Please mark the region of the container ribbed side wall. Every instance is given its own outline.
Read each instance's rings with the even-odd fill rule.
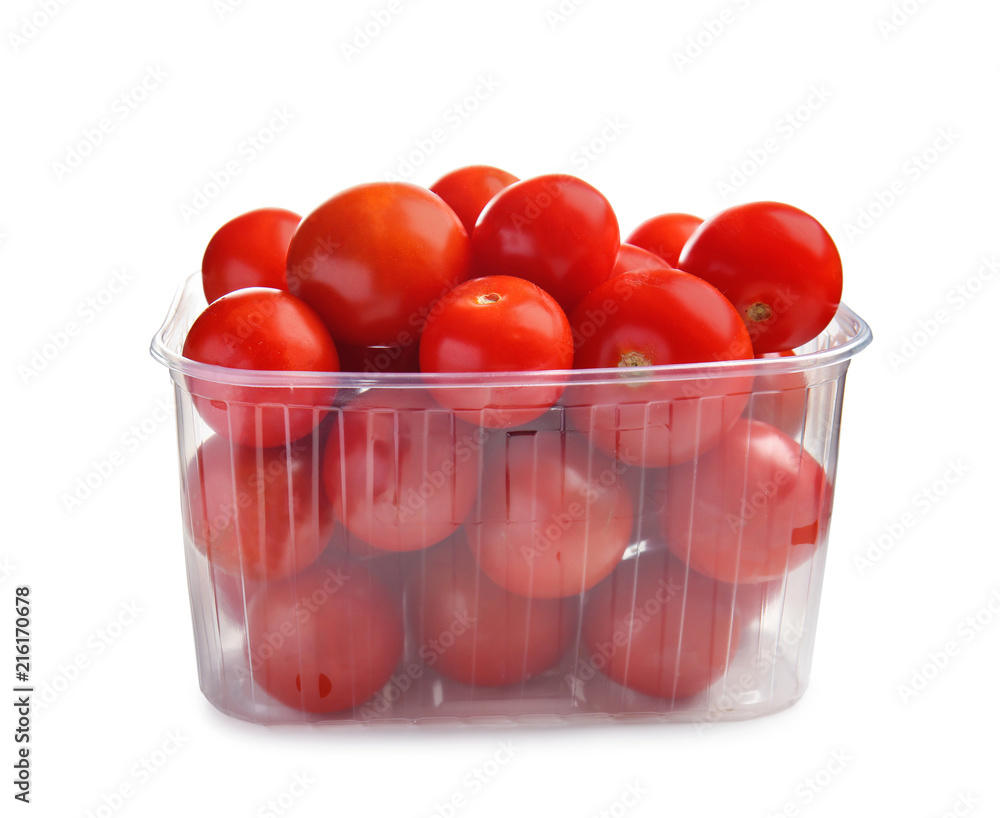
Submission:
[[[170,368],[175,387],[184,551],[199,683],[207,699],[221,711],[258,723],[498,722],[635,719],[712,723],[773,713],[794,703],[806,690],[815,645],[835,483],[845,376],[850,359],[871,341],[869,327],[847,308],[793,359],[745,362],[730,368],[668,368],[653,377],[659,398],[628,387],[649,376],[628,371],[552,373],[541,378],[563,392],[558,404],[517,428],[496,428],[504,412],[474,406],[485,394],[517,395],[522,380],[489,388],[448,378],[339,376],[337,383],[305,373],[246,373],[208,368],[180,357],[184,336],[205,305],[198,275],[189,278],[152,344],[153,356]],[[810,545],[806,558],[763,580],[751,581],[749,522],[759,527],[771,481],[744,480],[738,515],[722,531],[744,555],[728,581],[707,578],[692,556],[707,545],[697,537],[699,487],[712,495],[723,432],[757,423],[776,428],[802,464],[818,463],[826,482],[798,500],[819,503],[818,519],[793,530],[786,552]],[[554,599],[532,573],[527,588],[514,560],[496,562],[499,543],[573,575]],[[284,426],[285,445],[268,448],[238,446],[220,420],[235,418],[258,442]],[[604,578],[591,576],[611,541],[618,548]],[[434,606],[450,593],[459,600],[451,618]],[[541,501],[542,496],[569,498],[561,515]],[[315,431],[296,440],[287,439],[310,424]],[[517,506],[521,525],[503,523]]]
[[[223,571],[197,541],[195,511],[204,488],[192,463],[203,445],[215,434],[201,418],[185,378],[177,377],[176,390],[185,553],[200,686],[209,700],[224,712],[259,723],[420,721],[442,719],[474,722],[615,718],[712,722],[752,717],[780,710],[800,698],[807,684],[816,632],[829,528],[825,523],[813,557],[780,577],[761,583],[730,585],[713,592],[721,626],[714,637],[721,652],[738,643],[730,661],[709,688],[688,696],[649,695],[618,683],[603,672],[609,658],[586,642],[583,611],[594,590],[575,594],[559,660],[540,672],[502,687],[468,685],[439,672],[434,660],[456,633],[421,641],[414,627],[414,591],[428,581],[428,561],[436,548],[396,552],[375,550],[338,522],[327,548],[314,566],[358,565],[366,582],[380,585],[402,617],[402,651],[388,679],[357,707],[337,712],[306,712],[272,697],[259,676],[270,658],[267,645],[300,639],[293,626],[286,633],[256,634],[251,610],[289,583],[294,597],[304,574],[260,582],[245,566]],[[307,494],[311,508],[333,503],[323,468],[340,470],[340,510],[385,490],[377,481],[391,479],[415,527],[463,529],[483,522],[475,519],[491,483],[481,470],[472,480],[472,510],[436,505],[420,493],[461,494],[459,466],[443,464],[427,448],[427,440],[444,434],[455,451],[482,448],[471,456],[504,460],[500,453],[512,444],[535,445],[545,436],[558,436],[573,446],[589,444],[568,417],[570,408],[598,414],[597,406],[557,406],[526,426],[483,433],[445,408],[392,408],[393,396],[386,391],[384,406],[356,405],[359,396],[345,394],[317,413],[319,432],[306,440],[304,457],[310,461]],[[760,389],[759,383],[745,405],[743,417],[775,424],[823,467],[833,487],[846,363],[805,374],[792,388]],[[661,531],[664,500],[658,488],[669,468],[634,466],[615,474],[630,491],[634,515],[632,535],[617,571],[635,575],[624,587],[638,587],[643,555],[666,548]],[[324,466],[324,452],[334,434],[343,452],[351,443],[344,429],[376,436],[371,444],[390,466],[388,478],[374,474],[359,482],[356,467],[344,461]],[[288,482],[285,507],[256,507],[232,471],[235,514],[254,512],[261,533],[276,519],[292,520],[300,510],[292,504],[293,486]],[[401,481],[404,457],[414,457],[428,479],[416,488]],[[613,599],[613,610],[655,611],[653,604],[624,592]],[[594,449],[590,478],[599,484],[613,457]],[[679,667],[687,650],[697,648],[683,629],[670,661]],[[701,580],[688,568],[677,593],[682,601]],[[696,429],[713,423],[718,411],[707,398]],[[291,562],[303,546],[290,523],[286,523]],[[267,549],[267,542],[243,543],[237,531],[240,553]],[[542,605],[528,605],[527,629],[535,628]],[[644,660],[624,643],[625,668]],[[265,477],[273,449],[257,456]],[[488,623],[476,621],[457,626],[474,632]],[[354,619],[350,627],[364,633],[371,623]],[[681,604],[674,606],[678,616],[695,616]],[[377,405],[380,396],[370,388],[364,397]],[[696,476],[704,453],[689,463]],[[235,458],[239,447],[227,441],[225,449]],[[472,659],[473,668],[494,658],[484,656]],[[319,528],[318,510],[305,527]],[[274,478],[292,481],[289,473]]]

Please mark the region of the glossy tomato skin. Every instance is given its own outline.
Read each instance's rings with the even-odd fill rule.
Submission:
[[[260,586],[249,607],[247,620],[250,663],[256,683],[276,700],[289,707],[309,713],[330,713],[349,709],[365,702],[386,684],[401,658],[403,646],[402,615],[396,598],[363,567],[355,563],[339,565],[320,565],[292,579]]]
[[[753,354],[748,335],[731,306],[718,291],[701,280],[678,270],[663,267],[657,269],[625,273],[610,280],[590,293],[572,315],[577,367],[582,368],[625,367],[718,361],[751,358]]]
[[[479,215],[486,206],[500,191],[519,180],[516,176],[496,167],[484,165],[473,165],[457,169],[447,174],[430,186],[430,190],[442,198],[452,209],[460,219],[467,232],[471,236]]]
[[[418,335],[428,311],[439,297],[469,276],[469,238],[458,217],[440,197],[422,187],[402,182],[378,182],[355,186],[335,195],[304,218],[290,241],[287,263],[288,288],[318,311],[335,341],[364,346],[408,343]]]
[[[429,316],[420,340],[420,367],[422,372],[493,372],[567,370],[573,367],[573,343],[568,319],[555,299],[531,281],[511,276],[490,276],[465,281],[443,297]],[[553,384],[472,388],[444,387],[431,390],[440,405],[454,409],[463,420],[495,428],[521,425],[541,415],[559,399],[564,386],[561,380]]]
[[[640,247],[658,256],[669,266],[678,268],[680,254],[685,244],[692,234],[704,221],[700,218],[686,213],[667,213],[655,216],[645,221],[629,234],[626,241],[630,244]]]
[[[715,449],[701,456],[696,464],[684,464],[671,470],[662,521],[664,537],[671,551],[698,572],[728,583],[761,582],[780,578],[812,557],[828,528],[833,489],[821,465],[787,435],[766,423],[740,419]]]
[[[451,536],[467,517],[479,490],[482,460],[491,438],[485,429],[456,424],[452,413],[438,406],[425,390],[401,389],[388,394],[385,390],[372,390],[338,411],[327,438],[323,470],[325,490],[335,512],[351,535],[385,551],[407,551],[423,549]]]
[[[742,625],[740,612],[733,604],[732,588],[687,570],[684,564],[663,550],[651,550],[623,562],[611,575],[586,596],[582,618],[583,641],[589,653],[589,663],[619,684],[641,693],[670,701],[681,700],[703,692],[724,673],[737,650]]]
[[[553,296],[568,313],[584,295],[610,277],[618,254],[620,237],[617,219],[607,199],[588,183],[570,175],[550,174],[520,181],[503,189],[482,212],[472,236],[473,267],[477,276],[512,275],[528,279]]]
[[[253,582],[283,579],[301,572],[315,562],[331,540],[335,525],[332,509],[326,501],[318,475],[319,449],[317,440],[311,435],[283,447],[260,449],[239,446],[216,434],[206,440],[189,463],[187,470],[187,513],[195,547],[206,556],[216,570],[240,575]]]
[[[685,246],[678,264],[680,268],[713,284],[731,301],[746,323],[757,353],[776,352],[797,347],[817,336],[832,320],[839,306],[842,290],[842,263],[835,243],[823,226],[809,214],[790,205],[774,202],[754,202],[729,208],[710,218],[696,230]]]
[[[477,505],[469,517],[465,528],[471,549],[483,571],[498,584],[515,594],[542,599],[574,596],[593,586],[612,571],[629,544],[633,523],[633,501],[621,478],[622,465],[589,448],[579,436],[561,431],[528,431],[508,433],[503,445],[492,448],[484,465],[484,481]]]
[[[183,356],[192,360],[224,367],[251,370],[337,372],[340,366],[336,348],[322,321],[308,305],[287,292],[264,288],[248,288],[225,295],[212,303],[194,322],[185,340]],[[189,376],[188,385],[199,414],[215,432],[242,445],[268,447],[283,445],[308,435],[322,419],[336,392],[333,388],[252,387],[218,383]]]
[[[213,236],[206,248],[202,262],[202,282],[207,301],[211,303],[223,295],[236,290],[252,287],[287,289],[286,274],[286,256],[291,237],[301,220],[298,214],[280,208],[262,208],[239,215],[222,226]]]
[[[448,677],[467,684],[482,686],[501,686],[514,684],[533,677],[557,664],[575,628],[578,614],[577,599],[532,599],[510,593],[496,584],[478,568],[461,534],[453,540],[430,549],[422,565],[411,571],[407,591],[407,608],[413,627],[419,655],[426,665]]]
[[[647,250],[627,243],[621,243],[612,273],[612,277],[637,270],[661,269],[667,266],[662,258]]]
[[[667,268],[623,273],[590,292],[569,318],[576,347],[575,366],[581,369],[611,367],[621,371],[620,382],[597,385],[578,384],[566,390],[567,417],[595,446],[629,465],[663,466],[688,460],[715,445],[743,411],[753,382],[751,376],[701,377],[696,373],[686,380],[643,380],[643,366],[751,359],[752,347],[746,328],[728,301],[709,284],[682,271]]]

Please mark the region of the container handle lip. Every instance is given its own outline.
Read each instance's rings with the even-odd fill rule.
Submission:
[[[482,373],[309,372],[234,369],[200,362],[186,358],[172,348],[183,329],[181,325],[185,307],[201,293],[200,272],[194,272],[179,285],[162,324],[153,337],[150,346],[150,355],[159,363],[169,368],[172,374],[208,382],[250,387],[332,387],[358,389],[381,386],[398,388],[503,387],[554,384],[573,386],[597,386],[621,384],[623,375],[619,368]],[[635,382],[648,380],[682,380],[715,376],[748,377],[762,374],[777,375],[808,371],[847,363],[872,342],[873,336],[869,324],[842,302],[829,326],[838,326],[848,339],[842,343],[788,357],[663,365],[646,367],[640,377],[633,368],[628,375]]]
[[[194,273],[183,281],[176,287],[175,292],[163,321],[151,340],[149,351],[152,357],[159,363],[173,370],[177,369],[176,361],[188,360],[170,350],[167,339],[180,322],[181,310],[181,302],[185,297],[192,281],[200,273]]]
[[[837,360],[849,360],[869,346],[873,340],[873,333],[869,324],[852,309],[842,302],[833,321],[837,322],[840,318],[848,321],[839,320],[841,324],[847,326],[854,332],[846,343],[833,347],[828,351],[839,351],[843,353]]]

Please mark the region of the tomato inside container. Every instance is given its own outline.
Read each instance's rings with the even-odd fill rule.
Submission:
[[[705,722],[751,718],[781,710],[799,700],[808,685],[833,505],[844,384],[849,363],[872,339],[867,324],[843,304],[825,331],[791,355],[696,364],[549,372],[419,373],[408,367],[360,367],[344,372],[287,372],[228,369],[187,359],[182,353],[186,333],[206,305],[199,274],[184,282],[150,350],[170,371],[177,407],[183,537],[199,684],[206,698],[223,713],[261,724],[460,721],[473,723],[632,720]],[[554,404],[520,425],[477,423],[462,402],[439,397],[521,388],[558,390]],[[199,413],[199,404],[221,400],[259,431],[268,417],[265,455],[217,432]],[[615,429],[625,429],[631,449],[661,434],[673,415],[684,419],[684,445],[675,456],[646,462],[616,454]],[[282,416],[289,435],[275,443],[272,436]],[[310,414],[307,437],[290,421]]]

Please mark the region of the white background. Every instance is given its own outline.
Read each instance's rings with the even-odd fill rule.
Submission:
[[[126,783],[133,793],[113,814],[257,816],[284,793],[299,793],[287,815],[430,815],[456,792],[470,797],[459,815],[768,815],[1000,815],[997,683],[1000,659],[1000,571],[997,530],[996,326],[1000,287],[986,262],[1000,256],[1000,60],[997,49],[1000,6],[986,0],[808,3],[791,0],[700,0],[682,3],[399,0],[389,23],[355,54],[343,47],[385,2],[347,3],[186,0],[179,3],[6,1],[0,14],[0,239],[5,536],[0,544],[0,652],[12,666],[14,588],[32,585],[35,687],[60,691],[33,720],[33,803],[2,814],[88,815]],[[419,165],[407,178],[424,185],[463,163],[490,162],[523,177],[561,169],[585,177],[614,202],[624,233],[653,213],[676,210],[708,215],[731,203],[767,198],[788,201],[815,214],[837,238],[845,263],[845,300],[872,324],[876,341],[849,370],[835,513],[811,688],[796,706],[776,716],[709,729],[670,725],[535,729],[266,729],[217,714],[198,691],[182,556],[175,438],[168,377],[146,351],[180,278],[197,269],[205,243],[220,224],[250,207],[285,206],[303,213],[349,184],[383,178],[414,151]],[[462,779],[497,754],[502,740],[514,742],[513,759],[476,795]],[[2,799],[12,804],[13,712],[7,708],[0,745]],[[729,192],[718,185],[770,137],[775,149]],[[86,501],[66,507],[78,484],[115,454],[116,466]],[[137,767],[173,735],[181,746],[150,776]],[[941,670],[921,668],[950,641],[958,646]],[[978,612],[985,624],[969,640],[961,623]],[[236,176],[213,188],[212,176],[235,160]],[[78,331],[62,348],[49,347],[71,321]],[[629,784],[644,793],[634,807],[619,803]],[[438,127],[446,136],[431,152],[420,145]],[[932,677],[913,697],[914,673]],[[106,291],[116,269],[128,283]],[[13,667],[4,667],[0,683],[13,686]],[[876,541],[870,566],[856,561]]]

